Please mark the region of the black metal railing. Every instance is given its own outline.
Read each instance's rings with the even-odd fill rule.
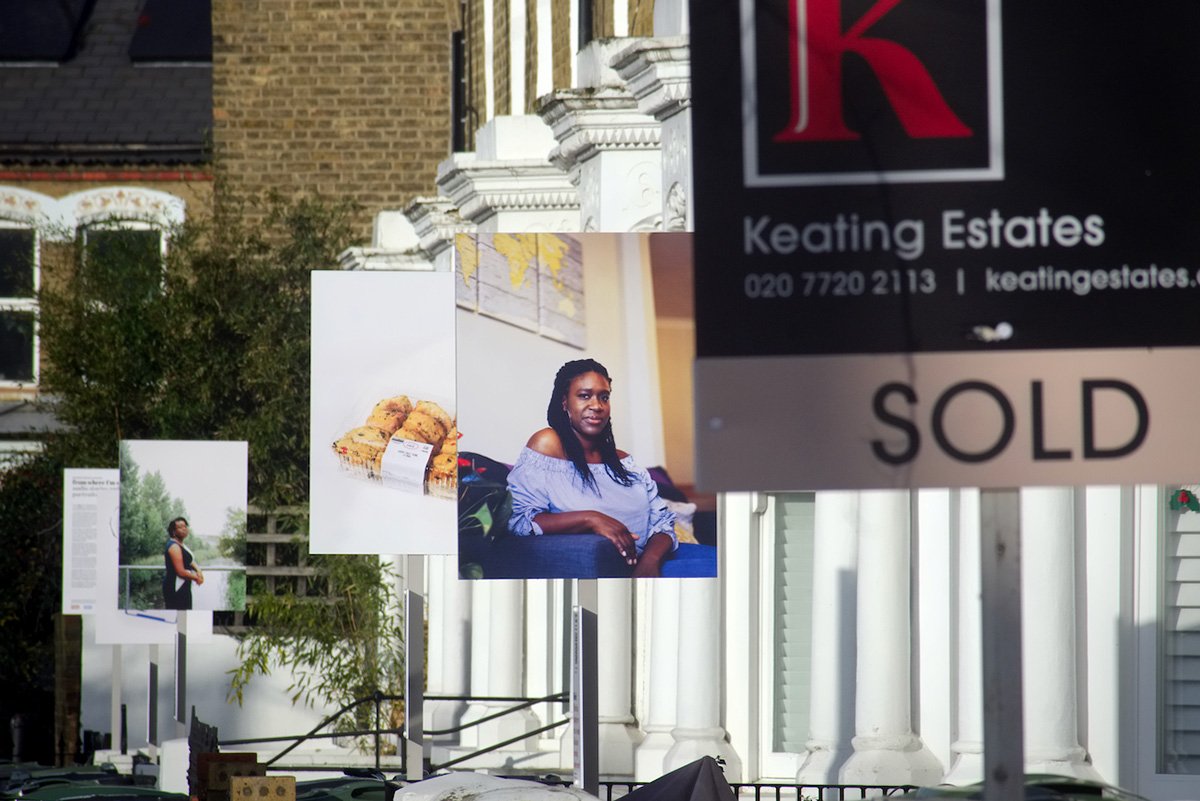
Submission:
[[[384,702],[403,701],[403,696],[376,692],[371,695],[351,701],[323,720],[306,733],[267,737],[220,740],[221,747],[252,745],[291,741],[289,745],[265,763],[268,768],[304,743],[313,740],[353,737],[373,737],[374,744],[375,770],[382,770],[382,740],[385,735],[403,736],[403,728],[382,726],[382,706]],[[445,736],[458,733],[542,703],[566,702],[569,695],[560,692],[536,698],[501,696],[427,695],[424,700],[435,701],[488,702],[510,702],[512,706],[461,725],[444,729],[424,731],[425,736]],[[545,726],[525,732],[514,738],[478,749],[469,753],[436,765],[431,764],[424,767],[424,773],[433,773],[567,724],[570,719],[565,717]],[[323,731],[364,704],[374,704],[375,727],[368,729]],[[399,768],[402,773],[407,773],[407,749],[399,748]],[[288,766],[289,770],[325,770],[329,768],[307,768],[303,766]]]
[[[739,800],[750,801],[858,801],[895,795],[918,789],[914,786],[870,785],[813,785],[761,782],[729,783]],[[599,796],[602,801],[616,801],[633,790],[643,786],[649,782],[601,781]],[[566,786],[571,782],[564,780],[560,783]]]
[[[219,745],[225,747],[291,741],[289,745],[264,764],[269,767],[297,772],[340,770],[350,775],[361,775],[362,766],[306,765],[276,766],[279,760],[309,740],[355,737],[372,737],[374,741],[375,771],[382,779],[382,740],[385,735],[404,736],[403,728],[382,726],[384,702],[403,701],[403,696],[376,692],[346,704],[305,734],[221,740]],[[748,782],[729,784],[740,801],[858,801],[895,795],[917,789],[909,785],[810,785],[789,783]],[[423,732],[428,737],[440,737],[459,733],[539,704],[568,701],[567,693],[555,693],[538,698],[502,696],[426,695],[424,700],[441,701],[511,703],[509,707],[457,726]],[[425,777],[444,772],[451,767],[567,724],[571,719],[564,718],[504,741],[481,748],[438,764],[425,764],[422,772]],[[322,732],[363,704],[374,704],[374,728]],[[647,782],[607,780],[599,783],[601,801],[616,801]],[[568,786],[572,783],[569,778],[541,777],[536,780],[546,784]],[[407,774],[407,749],[400,747],[398,769],[401,776]],[[527,776],[514,776],[510,778],[532,778]]]

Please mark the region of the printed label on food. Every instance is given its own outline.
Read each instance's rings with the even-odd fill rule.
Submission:
[[[419,494],[424,494],[424,477],[432,450],[432,445],[417,441],[393,438],[388,443],[381,459],[381,475],[384,485]]]

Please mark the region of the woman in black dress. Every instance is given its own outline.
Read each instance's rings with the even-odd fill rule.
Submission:
[[[191,552],[182,544],[188,533],[188,522],[184,517],[178,517],[169,522],[167,526],[168,539],[164,548],[164,562],[165,570],[162,589],[165,609],[188,610],[192,608],[191,583],[203,584],[204,577]]]

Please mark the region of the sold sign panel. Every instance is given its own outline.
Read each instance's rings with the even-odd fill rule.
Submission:
[[[1192,44],[1200,34],[1200,3],[1166,0],[1131,13],[1126,6],[1073,0],[1051,3],[982,0],[692,0],[698,482],[707,489],[832,488],[1196,480],[1200,432],[1172,398],[1200,394],[1200,103]]]

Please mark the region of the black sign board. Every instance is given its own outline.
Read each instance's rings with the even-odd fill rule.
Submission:
[[[1200,2],[1165,0],[1135,6],[1094,0],[691,0],[695,217],[697,356],[710,357],[1177,346],[1200,344],[1200,75],[1195,54],[1200,35]]]

